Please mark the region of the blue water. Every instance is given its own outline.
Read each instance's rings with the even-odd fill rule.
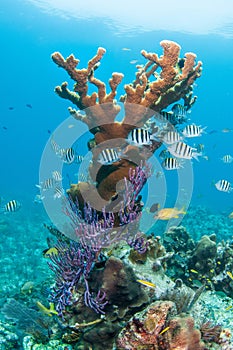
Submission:
[[[232,164],[223,164],[219,159],[225,154],[231,153],[233,143],[232,133],[220,132],[225,128],[233,129],[232,112],[232,82],[233,72],[232,61],[233,53],[232,36],[204,34],[200,35],[161,31],[143,31],[134,28],[129,35],[120,33],[108,23],[94,18],[88,20],[68,19],[60,16],[48,14],[30,3],[22,1],[14,1],[13,7],[11,1],[2,1],[0,17],[1,41],[1,84],[0,89],[1,99],[0,112],[1,118],[0,122],[1,172],[0,182],[1,196],[8,199],[16,197],[21,201],[34,199],[35,185],[38,181],[38,172],[41,154],[49,137],[48,130],[53,131],[68,115],[67,108],[70,103],[57,97],[53,90],[55,86],[68,79],[67,74],[53,63],[50,57],[54,51],[59,51],[66,57],[73,52],[80,60],[80,67],[85,67],[87,61],[95,54],[97,47],[102,46],[107,50],[97,76],[107,82],[113,71],[123,72],[125,77],[118,91],[118,98],[123,92],[123,85],[133,80],[135,69],[134,65],[128,62],[135,59],[140,63],[144,62],[140,54],[141,49],[161,53],[159,42],[164,39],[174,40],[182,46],[182,53],[193,51],[203,63],[203,75],[196,82],[194,93],[199,97],[192,109],[191,121],[206,127],[209,132],[216,129],[217,133],[203,135],[198,141],[204,144],[209,160],[193,161],[195,180],[193,201],[203,203],[217,210],[231,209],[232,194],[219,193],[212,184],[221,178],[233,181]],[[128,48],[132,51],[122,51],[124,47]],[[33,108],[28,108],[25,104],[30,104]]]
[[[233,18],[229,12],[229,23],[223,23],[223,28],[216,26],[215,30],[191,32],[179,28],[166,30],[166,18],[162,29],[144,29],[136,23],[132,26],[133,18],[133,11],[128,13],[131,19],[128,29],[115,24],[111,18],[97,18],[93,14],[87,19],[61,13],[40,8],[37,1],[9,0],[1,0],[0,11],[0,69],[1,73],[0,86],[0,142],[1,158],[0,195],[3,204],[12,199],[18,200],[22,206],[19,212],[1,216],[4,220],[10,223],[8,255],[14,260],[17,254],[17,237],[21,237],[20,256],[23,262],[23,250],[31,236],[37,250],[34,259],[36,270],[40,265],[40,252],[46,248],[46,235],[40,225],[48,219],[42,205],[33,202],[38,190],[35,185],[39,183],[39,171],[42,154],[51,134],[69,115],[68,108],[71,103],[58,97],[53,89],[64,81],[69,81],[69,88],[72,89],[73,83],[64,70],[57,67],[51,59],[52,52],[59,51],[65,58],[72,53],[80,60],[79,68],[84,68],[90,58],[94,56],[98,47],[103,46],[107,51],[96,73],[97,77],[107,83],[113,72],[122,72],[125,76],[118,90],[117,98],[124,93],[124,84],[129,83],[135,79],[135,64],[129,63],[136,59],[138,64],[145,63],[140,53],[141,49],[162,54],[160,41],[166,39],[176,41],[181,47],[181,55],[191,51],[197,55],[197,59],[203,62],[202,76],[195,81],[194,95],[199,96],[190,113],[191,121],[203,127],[207,126],[207,133],[192,142],[204,144],[207,159],[193,160],[193,188],[190,203],[190,216],[196,206],[203,206],[216,216],[221,214],[231,224],[228,216],[233,210],[233,193],[219,192],[214,185],[219,179],[226,179],[233,185],[233,164],[224,164],[220,159],[226,154],[233,154],[233,124],[232,111],[233,91],[232,87],[233,77]],[[168,173],[164,175],[167,182],[167,194],[164,205],[174,206],[177,193],[177,179],[175,175]],[[159,8],[148,9],[140,4],[142,16],[146,17],[148,11],[155,11],[154,21],[159,14]],[[24,272],[23,282],[35,278],[35,272]],[[85,142],[81,142],[77,151],[83,155],[88,151]],[[71,182],[75,182],[75,177],[70,169],[66,171],[71,176]],[[70,179],[66,178],[64,182],[68,187]],[[187,7],[185,18],[190,15]],[[41,268],[46,275],[46,267]],[[208,22],[208,10],[205,21]],[[125,16],[124,7],[121,14]],[[29,245],[29,251],[34,248]],[[229,231],[228,238],[232,235]],[[5,251],[4,245],[1,251]]]

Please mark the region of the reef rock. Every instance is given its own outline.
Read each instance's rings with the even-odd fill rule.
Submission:
[[[176,308],[174,303],[169,301],[158,301],[149,305],[147,308],[140,312],[135,314],[129,321],[125,327],[120,333],[116,341],[117,349],[137,350],[140,349],[155,350],[159,349],[158,344],[158,338],[159,334],[168,322],[170,317],[176,313]]]

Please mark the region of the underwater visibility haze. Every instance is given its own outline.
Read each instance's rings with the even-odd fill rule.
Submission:
[[[233,6],[230,1],[155,1],[108,1],[2,0],[0,7],[1,52],[0,119],[1,172],[0,189],[0,349],[120,350],[127,349],[167,350],[233,349],[233,126],[232,111],[233,89]]]

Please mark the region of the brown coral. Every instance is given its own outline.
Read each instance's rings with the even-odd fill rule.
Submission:
[[[158,301],[151,304],[144,310],[134,315],[132,318],[123,329],[118,336],[116,343],[117,345],[117,349],[138,350],[139,349],[158,350],[159,348],[158,342],[159,334],[165,326],[171,316],[175,314],[176,310],[174,304],[169,301],[160,302],[162,301]]]
[[[76,68],[80,61],[71,54],[66,60],[59,52],[55,52],[52,56],[53,61],[59,66],[65,69],[75,82],[74,91],[70,91],[65,81],[61,86],[57,86],[55,90],[60,97],[70,100],[74,104],[80,109],[85,111],[85,115],[71,108],[70,112],[76,119],[86,123],[90,131],[94,134],[95,140],[95,144],[99,145],[98,149],[93,149],[93,168],[97,163],[97,158],[102,149],[107,147],[105,142],[108,141],[108,147],[121,147],[130,131],[136,127],[142,127],[151,116],[165,108],[172,103],[182,98],[191,105],[194,100],[191,101],[192,91],[192,85],[195,79],[199,77],[201,73],[201,62],[195,63],[196,56],[192,53],[187,53],[184,58],[179,59],[180,47],[176,42],[165,40],[160,43],[164,52],[161,57],[154,53],[147,53],[144,49],[141,53],[149,61],[142,67],[138,68],[135,81],[131,84],[127,84],[124,86],[126,94],[121,99],[124,104],[125,114],[121,122],[115,120],[121,108],[114,99],[116,95],[118,85],[122,82],[123,74],[114,72],[109,80],[110,93],[106,93],[106,84],[94,76],[95,71],[99,66],[106,49],[99,48],[96,55],[88,62],[87,68],[80,69]],[[125,159],[120,160],[116,166],[108,165],[108,171],[99,172],[98,180],[93,177],[93,171],[90,171],[93,180],[97,182],[97,190],[102,197],[109,200],[115,192],[116,184],[123,179],[127,175],[130,168],[134,168],[142,159],[147,159],[160,146],[160,142],[153,142],[149,152],[142,155],[137,147],[129,148],[132,156],[128,158],[127,149],[125,155]],[[97,91],[88,96],[88,84],[96,85]],[[184,61],[181,69],[179,65],[180,59]]]
[[[169,323],[169,329],[164,334],[166,341],[167,347],[163,349],[178,350],[202,350],[206,349],[205,345],[201,340],[201,332],[194,327],[194,319],[189,316],[184,317],[176,317],[172,319]]]
[[[114,257],[110,257],[107,262],[103,274],[103,283],[102,288],[105,292],[107,298],[111,304],[117,305],[122,308],[127,308],[135,305],[139,306],[148,302],[148,298],[144,291],[141,289],[140,284],[136,281],[136,277],[133,271],[133,269],[126,265],[119,259]]]

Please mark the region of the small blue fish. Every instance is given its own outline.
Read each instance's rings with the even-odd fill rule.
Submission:
[[[36,194],[34,198],[33,203],[41,204],[43,200],[45,197],[39,194]]]

